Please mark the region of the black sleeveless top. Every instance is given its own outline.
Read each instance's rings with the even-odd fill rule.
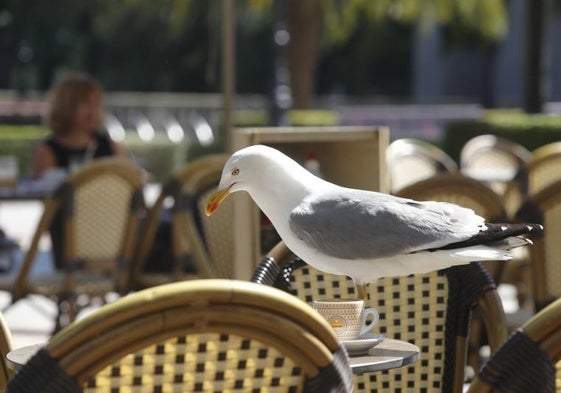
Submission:
[[[70,169],[71,163],[80,164],[87,160],[88,148],[76,149],[68,148],[57,142],[55,138],[51,136],[44,142],[50,147],[54,154],[56,159],[56,166],[60,168]],[[92,155],[89,159],[105,157],[114,155],[108,134],[100,134],[96,136],[94,150]]]

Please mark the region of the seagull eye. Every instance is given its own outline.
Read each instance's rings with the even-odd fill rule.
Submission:
[[[239,174],[240,170],[238,168],[234,168],[236,169],[233,169],[231,173],[233,176],[237,176]]]

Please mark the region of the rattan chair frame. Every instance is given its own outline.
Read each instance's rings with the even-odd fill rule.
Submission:
[[[179,171],[163,186],[159,196],[149,209],[135,255],[131,278],[132,286],[137,289],[177,281],[188,279],[220,277],[215,264],[210,255],[207,246],[211,246],[211,242],[206,242],[197,222],[197,216],[201,214],[197,209],[197,199],[200,192],[218,183],[224,165],[228,158],[226,154],[211,154],[193,161]],[[155,236],[159,223],[159,217],[162,211],[165,201],[172,198],[172,243],[174,259],[172,272],[168,273],[145,273],[144,268],[147,257],[154,243]],[[197,270],[197,274],[186,274],[181,260],[192,254]]]
[[[561,361],[561,299],[558,299],[527,320],[520,329],[511,335],[508,339],[477,375],[470,385],[468,393],[487,393],[508,391],[513,393],[540,392],[551,392],[560,391],[561,386],[555,379],[555,363]],[[557,382],[557,390],[554,388]]]
[[[488,341],[492,351],[500,347],[508,335],[507,325],[501,300],[496,290],[496,286],[481,264],[474,263],[470,272],[464,267],[454,267],[450,269],[461,269],[465,271],[457,274],[462,275],[466,274],[471,277],[477,277],[477,286],[468,289],[478,293],[469,305],[458,313],[456,332],[453,339],[454,343],[449,346],[455,348],[448,353],[453,357],[452,366],[449,370],[450,375],[446,376],[444,391],[462,392],[467,352],[468,335],[470,315],[473,307],[477,307],[480,311],[488,337]],[[281,240],[264,258],[256,269],[252,278],[252,282],[276,287],[293,293],[290,281],[295,270],[300,269],[307,265],[296,257]],[[344,278],[340,276],[342,280],[336,286],[339,295],[352,296],[357,293],[350,278]],[[455,291],[467,294],[468,288],[456,288]],[[307,302],[312,302],[312,298],[301,298]],[[334,296],[330,293],[326,294],[322,296]],[[417,364],[412,367],[424,367]],[[324,281],[323,284],[324,288],[328,286]],[[329,277],[324,280],[329,282]],[[403,278],[395,278],[400,281]],[[358,387],[359,380],[356,381]],[[402,387],[403,389],[412,387]]]
[[[112,291],[122,294],[128,292],[130,270],[136,239],[139,218],[144,208],[141,171],[129,161],[113,157],[96,160],[69,176],[44,203],[44,209],[32,239],[29,249],[25,255],[11,291],[12,297],[11,304],[28,295],[36,293],[54,299],[59,306],[55,327],[55,332],[63,325],[74,320],[80,308],[76,300],[77,295],[86,295],[103,299],[104,295]],[[77,238],[75,218],[78,213],[77,201],[83,187],[92,187],[93,182],[104,178],[117,179],[128,191],[127,200],[122,202],[129,209],[123,216],[125,221],[122,226],[120,246],[117,255],[109,262],[78,260]],[[48,230],[57,212],[62,214],[63,248],[64,267],[61,271],[45,274],[39,277],[31,277],[30,273],[36,257],[40,239]],[[48,289],[40,289],[44,280],[51,280],[56,284],[48,285]],[[93,272],[111,272],[113,274],[89,275]],[[114,198],[107,202],[114,206],[117,202]],[[67,303],[68,310],[64,311],[63,303]],[[87,206],[86,209],[93,209],[98,207]],[[96,282],[100,285],[91,285]]]
[[[204,279],[168,284],[146,289],[120,299],[99,309],[85,318],[70,325],[53,337],[47,344],[44,350],[62,369],[67,376],[83,385],[108,365],[118,366],[118,361],[125,355],[135,353],[143,348],[160,343],[170,338],[210,332],[240,335],[273,347],[300,367],[304,378],[313,379],[337,361],[342,361],[343,370],[349,382],[352,374],[347,356],[327,322],[311,309],[307,304],[280,290],[243,281],[223,279]],[[340,391],[350,391],[350,382],[348,388]],[[25,374],[26,365],[20,372]]]

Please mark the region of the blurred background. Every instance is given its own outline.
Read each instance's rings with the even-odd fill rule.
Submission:
[[[0,0],[0,155],[18,155],[21,174],[27,170],[30,147],[47,134],[41,118],[45,108],[45,93],[58,76],[67,71],[83,70],[97,78],[105,89],[106,126],[111,136],[122,143],[159,181],[190,160],[206,152],[228,150],[228,134],[235,127],[279,125],[389,125],[392,139],[411,137],[429,140],[457,159],[461,146],[475,135],[485,133],[503,134],[531,149],[560,138],[561,121],[555,114],[561,112],[561,46],[561,0],[457,0],[451,1],[389,0],[227,0],[77,1]]]

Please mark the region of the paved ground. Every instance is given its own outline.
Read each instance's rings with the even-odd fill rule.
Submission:
[[[14,347],[43,342],[48,339],[53,328],[53,316],[56,310],[54,303],[44,298],[38,296],[30,299],[24,299],[6,309],[4,307],[10,304],[11,296],[6,292],[0,291],[0,304],[3,309],[3,314],[12,333],[12,343]],[[27,249],[42,211],[42,203],[37,201],[30,202],[0,202],[0,226],[10,238],[15,239],[20,245],[22,251]],[[50,244],[48,237],[44,237],[41,241],[37,266],[34,270],[34,275],[51,269]],[[16,256],[20,258],[24,254],[20,252]]]

